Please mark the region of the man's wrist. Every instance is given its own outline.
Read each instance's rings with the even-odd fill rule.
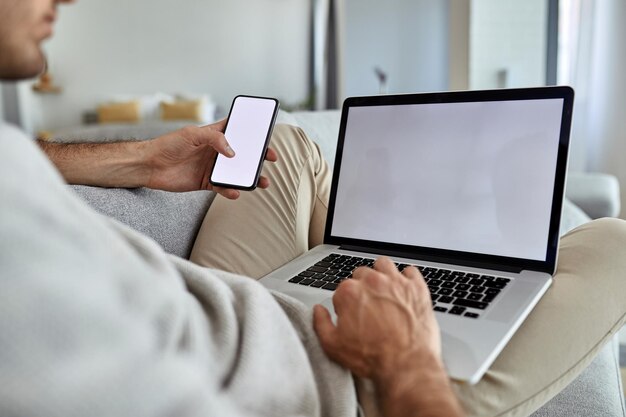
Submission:
[[[385,416],[461,416],[463,413],[454,394],[447,374],[440,356],[434,353],[426,352],[415,352],[412,360],[397,362],[399,366],[385,368],[372,377],[376,390],[379,404]]]

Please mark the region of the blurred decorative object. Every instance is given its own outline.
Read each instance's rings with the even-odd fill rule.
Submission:
[[[510,73],[508,68],[503,68],[499,70],[498,69],[496,76],[497,80],[496,87],[499,88],[509,88],[510,86],[510,76],[509,78]]]
[[[384,71],[379,67],[375,67],[374,70],[375,73],[379,83],[379,94],[387,94],[387,84],[388,76],[386,72]]]
[[[129,123],[152,124],[163,122],[182,121],[207,124],[215,121],[217,107],[208,94],[193,93],[187,94],[168,94],[159,92],[159,93],[137,95],[133,94],[118,94],[112,95],[98,106],[96,111],[89,110],[83,113],[83,124],[104,123]]]
[[[140,102],[137,100],[131,100],[133,101],[103,104],[99,105],[97,109],[98,119],[99,123],[138,123],[141,119],[141,111]]]
[[[43,94],[57,94],[61,92],[61,88],[55,85],[52,75],[50,74],[47,62],[46,61],[43,73],[39,77],[37,81],[33,86],[33,91]]]
[[[160,119],[160,103],[165,101],[168,102],[173,101],[176,99],[174,95],[159,92],[151,94],[116,94],[109,97],[108,100],[111,103],[125,103],[131,101],[139,101],[141,118],[142,121],[156,121]]]
[[[42,141],[48,141],[52,138],[53,134],[51,131],[41,130],[43,131],[38,131],[35,136],[36,136],[36,139]]]
[[[87,125],[92,124],[97,124],[98,122],[98,113],[95,111],[85,111],[82,116],[82,120],[83,124]]]
[[[202,102],[199,100],[179,100],[172,102],[160,102],[161,114],[161,118],[163,121],[186,120],[197,122],[202,121]]]
[[[207,123],[214,122],[216,119],[217,106],[208,94],[190,93],[177,93],[175,96],[175,100],[180,101],[195,101],[199,102],[200,108],[200,113],[198,121],[203,123]]]

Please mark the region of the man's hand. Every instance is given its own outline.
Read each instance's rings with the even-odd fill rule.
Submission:
[[[322,346],[328,356],[360,377],[372,379],[375,384],[381,409],[386,416],[414,415],[453,416],[462,415],[451,389],[441,360],[441,342],[439,329],[434,317],[429,291],[419,271],[413,267],[406,267],[401,274],[389,258],[379,258],[374,265],[374,269],[362,267],[355,270],[352,278],[343,282],[336,290],[333,299],[337,322],[336,327],[332,322],[329,312],[321,306],[316,306],[314,312],[314,325]]]
[[[238,198],[240,194],[238,190],[211,186],[209,179],[217,152],[229,158],[235,155],[228,143],[223,133],[226,121],[223,120],[214,124],[202,127],[187,127],[146,142],[146,158],[147,164],[150,168],[150,174],[146,187],[171,191],[187,191],[203,189],[212,189],[227,198],[234,199]],[[277,159],[276,152],[269,148],[265,159],[274,163]],[[269,180],[262,175],[259,181],[259,188],[268,188]]]

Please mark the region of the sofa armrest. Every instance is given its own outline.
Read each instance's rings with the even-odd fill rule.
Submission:
[[[581,417],[619,417],[623,415],[625,405],[623,396],[618,363],[618,340],[615,336],[601,351],[586,370],[560,393],[530,417],[549,417],[558,416]]]
[[[575,173],[568,173],[566,192],[566,197],[579,207],[593,219],[604,217],[617,217],[620,212],[620,189],[618,180],[613,176],[608,174],[594,173]]]
[[[115,219],[148,236],[161,245],[166,252],[188,259],[197,234],[207,211],[215,196],[215,192],[205,191],[199,191],[180,193],[176,193],[140,188],[135,189],[105,188],[75,185],[71,187],[75,193],[100,213]]]

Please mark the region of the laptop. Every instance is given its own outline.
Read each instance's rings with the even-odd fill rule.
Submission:
[[[472,384],[477,383],[551,284],[557,260],[560,218],[563,200],[574,93],[570,87],[545,87],[539,88],[354,97],[346,99],[343,105],[324,239],[324,243],[262,278],[260,282],[266,287],[294,297],[308,305],[323,304],[333,313],[332,292],[359,265],[371,266],[377,257],[384,255],[392,258],[400,270],[409,265],[419,267],[430,289],[436,318],[441,329],[443,358],[450,377]]]

